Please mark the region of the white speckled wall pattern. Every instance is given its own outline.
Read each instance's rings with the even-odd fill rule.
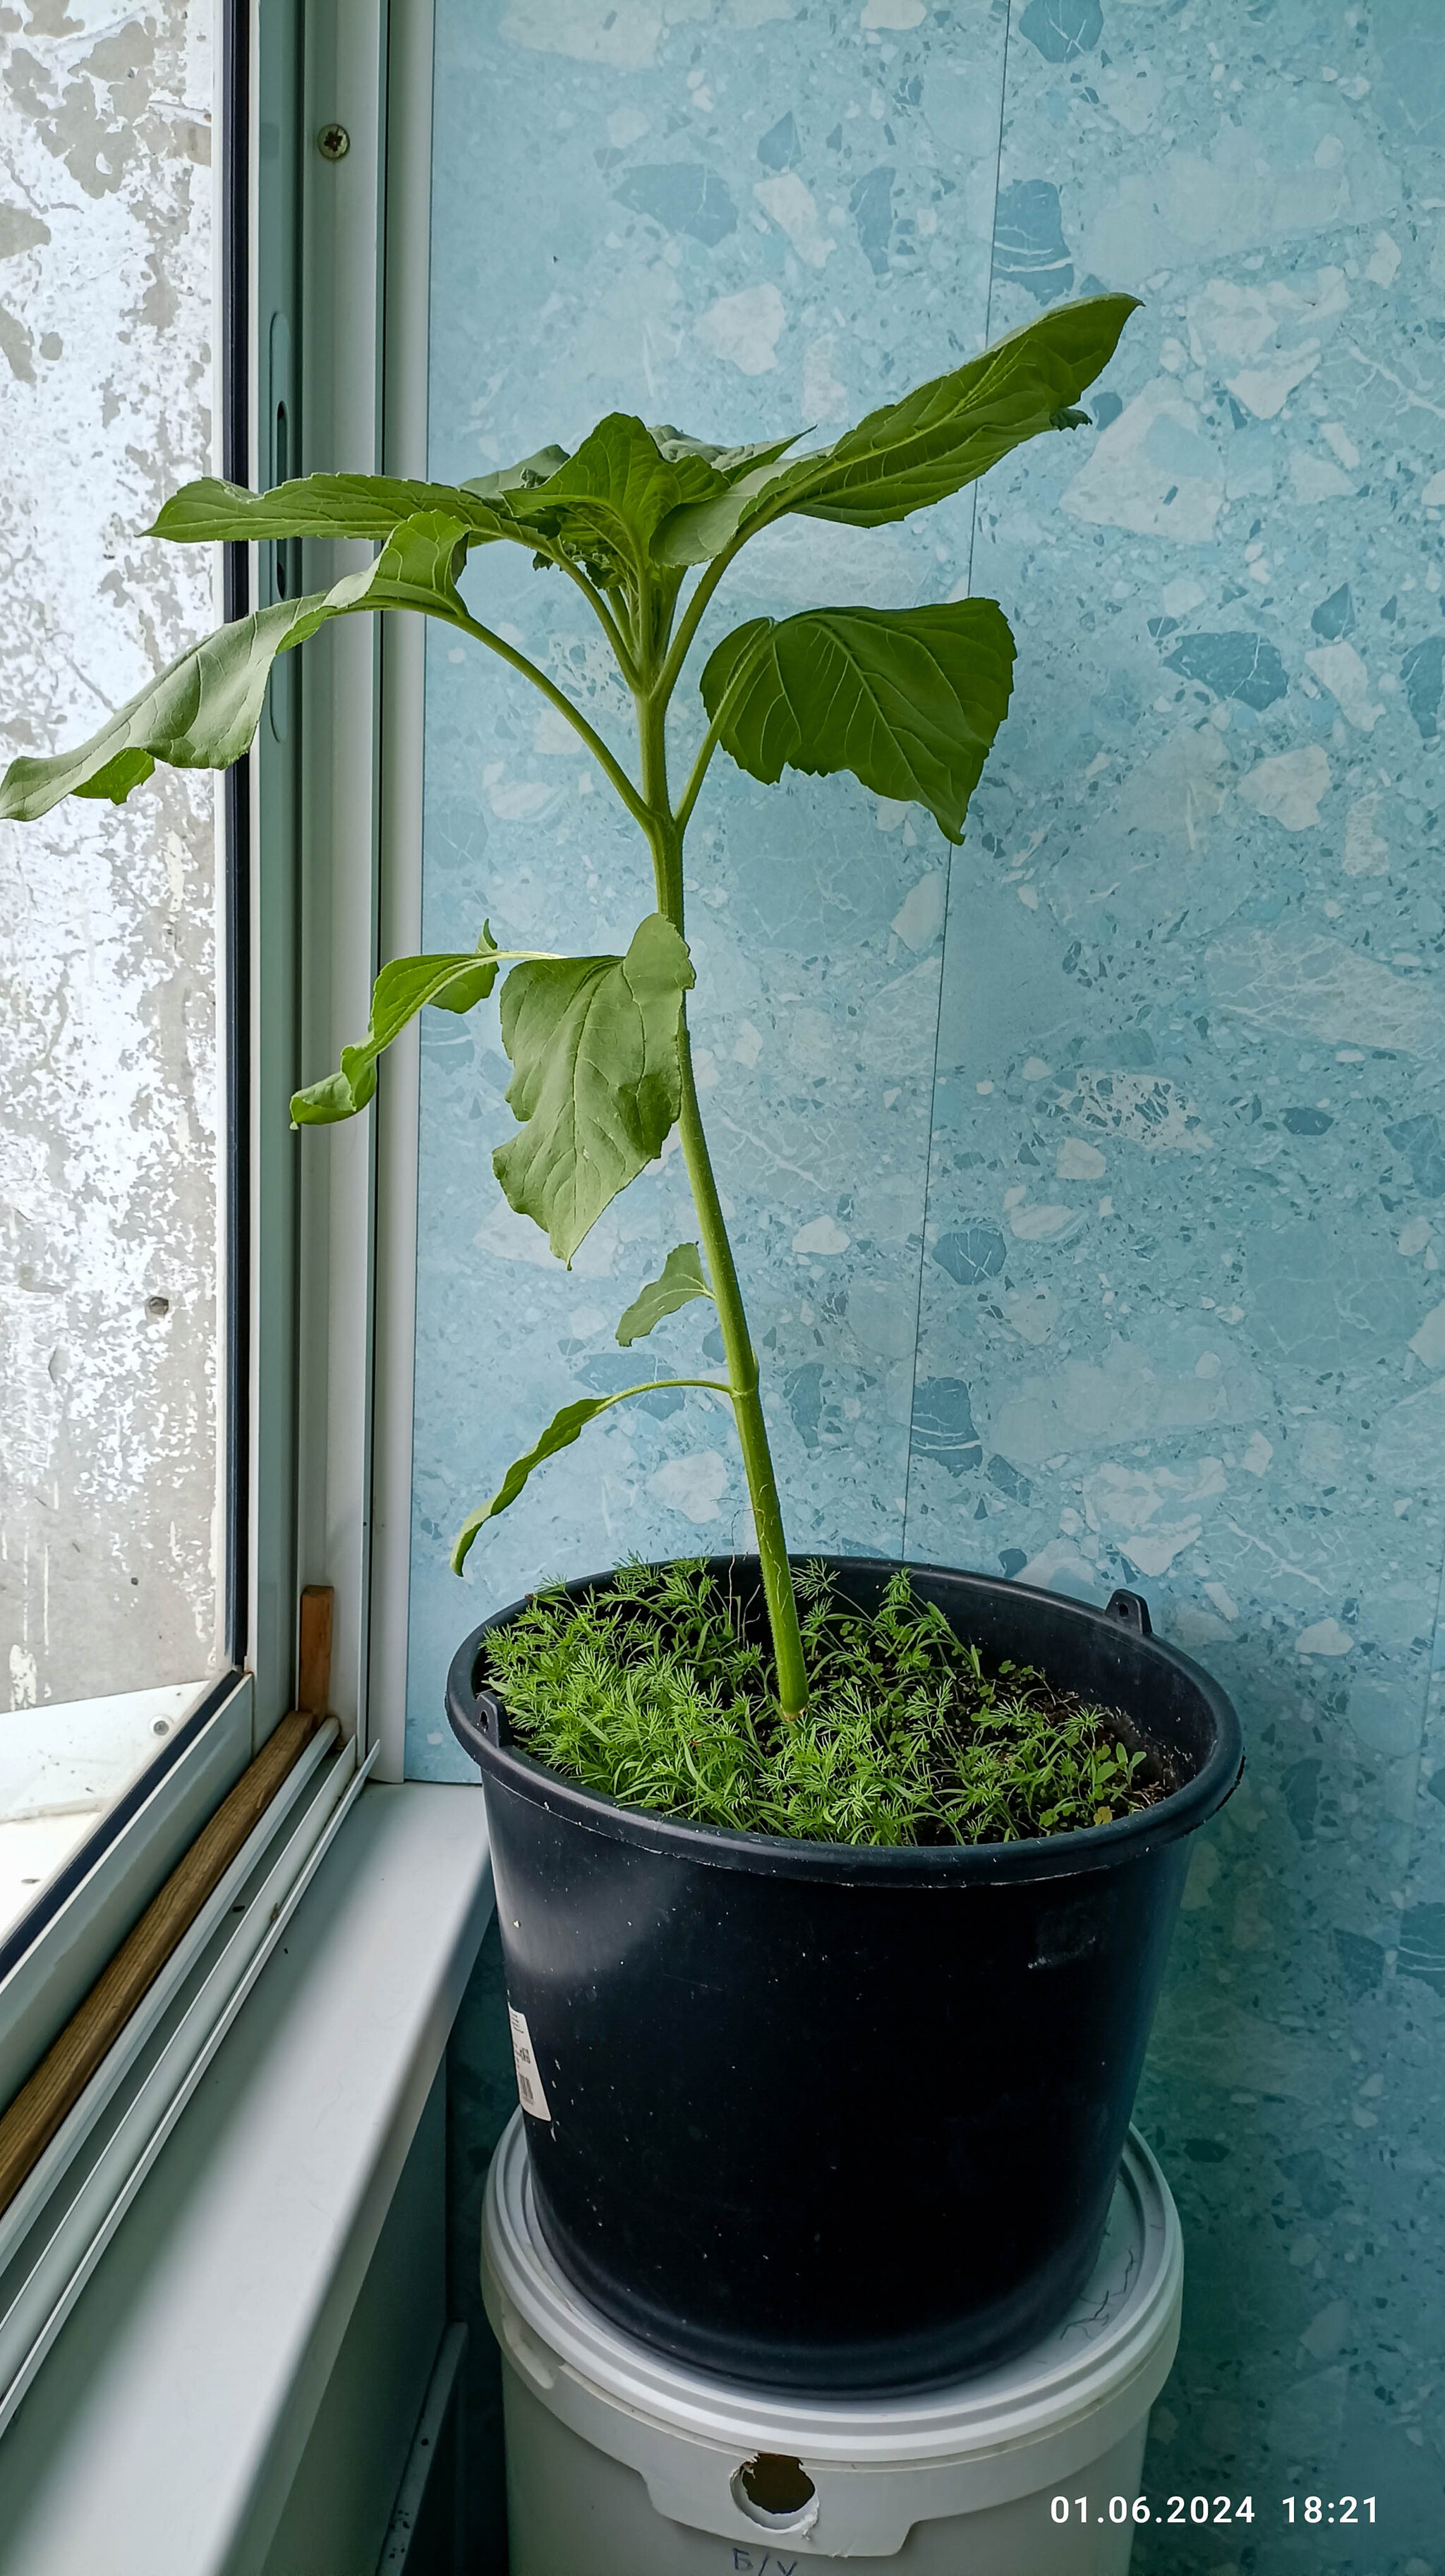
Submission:
[[[867,535],[797,521],[748,555],[711,632],[762,606],[997,597],[1019,637],[1016,697],[959,849],[842,779],[766,790],[718,768],[689,851],[705,1102],[769,1380],[792,1544],[826,1543],[998,1569],[1099,1599],[1122,1581],[1237,1694],[1251,1744],[1247,1782],[1197,1854],[1141,2111],[1182,2203],[1190,2265],[1183,2350],[1156,2421],[1150,2487],[1257,2493],[1252,2530],[1144,2535],[1139,2575],[1445,2567],[1445,2298],[1445,1699],[1439,1694],[1445,1374],[1445,1082],[1440,834],[1445,488],[1445,23],[1422,1],[1019,0],[788,9],[785,0],[440,0],[434,214],[432,472],[455,478],[578,434],[612,406],[726,439],[838,426],[1050,303],[1101,284],[1144,299],[1081,433],[1036,442],[931,518]],[[467,1626],[542,1574],[746,1539],[729,1425],[696,1396],[631,1409],[532,1484],[456,1585],[444,1561],[455,1524],[566,1397],[628,1382],[614,1321],[665,1246],[692,1230],[674,1160],[613,1207],[567,1275],[500,1199],[487,1152],[510,1128],[494,1017],[425,1031],[410,1767],[462,1777],[439,1707],[446,1660]],[[499,938],[612,946],[649,900],[644,857],[559,728],[444,639],[428,648],[426,942],[470,946],[488,913]],[[470,577],[492,612],[620,724],[590,638],[547,580],[483,554]],[[1275,2500],[1292,2490],[1377,2492],[1377,2539],[1284,2530]],[[657,1336],[664,1368],[691,1360],[706,1329],[689,1308]]]

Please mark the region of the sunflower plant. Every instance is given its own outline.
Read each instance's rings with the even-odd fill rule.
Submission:
[[[213,478],[190,483],[165,504],[150,534],[177,543],[373,540],[379,548],[368,568],[225,625],[178,658],[72,752],[13,761],[0,784],[0,819],[34,821],[68,794],[122,803],[162,764],[219,771],[248,753],[275,662],[338,616],[408,610],[438,620],[493,656],[573,727],[637,829],[650,862],[653,902],[617,953],[583,956],[498,948],[485,922],[473,952],[395,958],[377,975],[366,1035],[291,1103],[294,1124],[333,1124],[366,1110],[384,1051],[425,1006],[466,1014],[497,990],[516,1132],[494,1149],[494,1170],[513,1209],[537,1222],[565,1264],[610,1203],[678,1132],[696,1212],[696,1239],[675,1247],[616,1328],[625,1347],[694,1299],[716,1306],[726,1374],[664,1380],[566,1403],[461,1528],[452,1556],[459,1572],[481,1528],[516,1499],[532,1473],[612,1406],[665,1385],[706,1387],[731,1405],[753,1510],[781,1719],[806,1712],[809,1674],[752,1341],[700,1111],[688,1036],[687,997],[694,984],[684,910],[684,840],[719,750],[755,779],[847,772],[881,798],[921,803],[953,844],[1010,699],[1015,644],[1001,607],[981,598],[894,609],[829,605],[739,624],[714,643],[700,670],[700,735],[684,778],[669,775],[667,716],[720,585],[746,544],[789,514],[871,528],[902,520],[955,494],[1027,439],[1088,424],[1077,400],[1111,358],[1135,299],[1101,294],[1055,308],[979,355],[870,414],[828,446],[795,453],[796,436],[725,448],[614,412],[571,453],[550,446],[508,469],[452,486],[352,474],[311,474],[258,495]],[[626,750],[608,742],[553,677],[478,616],[460,587],[474,554],[508,542],[581,592],[631,697],[636,724]]]

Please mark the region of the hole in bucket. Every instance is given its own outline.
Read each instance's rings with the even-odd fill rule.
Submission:
[[[762,2452],[742,2464],[731,2482],[733,2496],[741,2511],[756,2524],[779,2531],[809,2529],[817,2514],[815,2485],[797,2458]]]

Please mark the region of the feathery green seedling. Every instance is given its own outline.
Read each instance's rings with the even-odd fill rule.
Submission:
[[[702,1561],[623,1568],[612,1587],[575,1602],[560,1590],[537,1593],[510,1624],[487,1635],[486,1676],[504,1701],[517,1743],[563,1775],[626,1804],[708,1825],[834,1842],[887,1845],[996,1842],[1076,1830],[1138,1810],[1162,1794],[1145,1749],[1125,1746],[1116,1714],[1053,1690],[1038,1672],[1005,1664],[991,1675],[936,1607],[919,1602],[904,1571],[891,1578],[877,1610],[862,1612],[836,1594],[826,1567],[814,1563],[795,1578],[812,1687],[806,1715],[784,1722],[769,1649],[748,1633],[740,1607]]]

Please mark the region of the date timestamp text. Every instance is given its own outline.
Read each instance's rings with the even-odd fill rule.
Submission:
[[[1157,2504],[1146,2497],[1113,2496],[1092,2504],[1087,2496],[1056,2495],[1051,2499],[1050,2512],[1054,2523],[1082,2522],[1204,2524],[1253,2523],[1256,2508],[1252,2496],[1171,2495]],[[1333,2498],[1287,2496],[1279,2500],[1288,2524],[1327,2525],[1375,2524],[1376,2498],[1345,2495]]]

